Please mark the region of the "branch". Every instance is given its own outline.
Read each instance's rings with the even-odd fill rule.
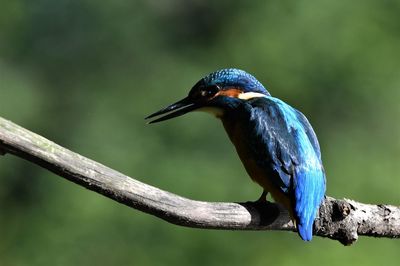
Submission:
[[[185,198],[143,183],[62,147],[42,137],[0,117],[0,156],[9,153],[25,159],[43,167],[75,183],[135,209],[154,215],[171,223],[188,227],[216,229],[245,230],[276,230],[295,231],[294,225],[290,220],[288,213],[283,207],[274,203],[256,203],[252,202],[240,203],[223,203],[196,201]],[[319,216],[314,225],[314,235],[331,238],[347,245],[351,244],[357,240],[359,235],[395,238],[400,238],[400,207],[385,205],[373,205],[365,204],[346,199],[338,200],[327,196],[319,211]]]

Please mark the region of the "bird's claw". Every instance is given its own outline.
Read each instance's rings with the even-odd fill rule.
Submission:
[[[264,203],[268,202],[266,198],[268,194],[268,192],[264,191],[263,191],[261,195],[255,202],[256,203]]]
[[[268,192],[263,191],[263,192],[259,198],[255,201],[251,201],[245,202],[252,205],[264,205],[269,203],[269,202],[266,198],[268,194]]]

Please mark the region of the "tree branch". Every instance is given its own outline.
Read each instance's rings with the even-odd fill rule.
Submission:
[[[223,203],[194,201],[162,190],[143,183],[62,147],[42,137],[0,117],[0,154],[9,153],[28,160],[49,170],[73,182],[128,206],[156,216],[171,223],[188,227],[239,230],[275,230],[296,231],[286,210],[276,203]],[[357,240],[359,235],[395,238],[400,238],[400,207],[385,205],[373,205],[365,204],[346,199],[338,200],[327,196],[319,211],[319,215],[314,226],[314,234],[322,237],[326,237],[337,240],[346,245],[351,244]]]

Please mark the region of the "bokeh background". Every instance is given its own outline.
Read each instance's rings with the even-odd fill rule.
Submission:
[[[242,68],[253,74],[270,89],[271,93],[303,111],[312,123],[319,137],[328,179],[328,195],[341,198],[345,197],[368,203],[400,204],[400,176],[398,168],[400,157],[400,2],[388,0],[338,1],[331,0],[239,1],[164,0],[130,1],[15,0],[1,2],[0,19],[0,115],[36,132],[68,148],[147,183],[192,199],[211,201],[243,201],[257,199],[261,190],[247,176],[219,121],[201,113],[195,113],[157,125],[146,125],[143,118],[150,113],[184,96],[198,79],[214,70],[229,67]],[[307,265],[398,265],[400,258],[400,240],[362,238],[353,247],[344,247],[333,241],[316,237],[311,243],[303,243],[296,234],[285,232],[238,232],[181,228],[121,205],[69,182],[23,160],[9,155],[0,158],[0,265]]]

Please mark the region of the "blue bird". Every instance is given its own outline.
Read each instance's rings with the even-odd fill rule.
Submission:
[[[324,197],[326,189],[326,180],[318,141],[313,129],[305,116],[300,112],[279,99],[272,97],[265,87],[253,76],[242,70],[236,69],[224,69],[212,73],[199,80],[190,91],[187,97],[145,118],[152,119],[149,123],[154,123],[180,116],[194,110],[210,112],[220,119],[242,162],[249,176],[265,190],[259,200],[265,200],[268,191],[275,200],[284,206],[289,212],[302,239],[309,242],[312,238],[313,226],[316,215]]]

